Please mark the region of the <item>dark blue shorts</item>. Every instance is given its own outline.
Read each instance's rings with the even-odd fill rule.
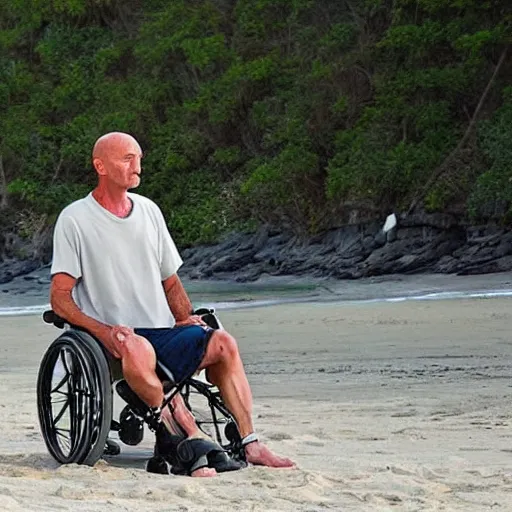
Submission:
[[[208,343],[213,332],[212,328],[195,325],[189,325],[187,326],[168,328],[138,328],[134,329],[135,333],[145,338],[151,343],[155,350],[157,359],[169,369],[178,383],[187,378],[191,377],[198,369],[205,355]]]

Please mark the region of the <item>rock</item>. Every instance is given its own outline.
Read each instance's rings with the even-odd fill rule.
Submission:
[[[333,247],[333,250],[344,257],[348,257],[359,251],[362,245],[362,235],[359,226],[345,226],[347,227],[337,229],[326,233],[325,237],[323,239],[322,244]]]
[[[220,272],[232,272],[238,270],[242,268],[253,261],[254,251],[250,249],[243,251],[238,251],[231,255],[227,255],[223,256],[210,265],[210,269],[213,273]]]
[[[369,253],[370,253],[374,250],[383,245],[378,243],[377,244],[376,237],[368,234],[362,238],[361,243],[363,250]]]
[[[441,257],[439,261],[433,266],[432,271],[439,273],[455,273],[458,269],[460,263],[458,259],[450,255],[446,255]]]
[[[0,284],[4,284],[9,282],[13,280],[16,276],[22,276],[34,271],[40,266],[40,262],[33,260],[11,260],[6,262],[5,262],[0,265]]]
[[[268,237],[265,245],[257,250],[253,257],[254,261],[268,264],[272,266],[277,266],[282,259],[282,246],[290,239],[284,235]],[[328,247],[327,250],[332,252],[332,248]]]
[[[486,225],[484,226],[472,226],[467,229],[467,239],[469,243],[483,245],[496,245],[504,234],[505,229],[490,225]]]
[[[380,232],[376,234],[374,238],[375,244],[379,247],[383,246],[387,241],[387,234],[382,231],[380,231]]]
[[[502,241],[496,248],[495,253],[498,258],[512,254],[512,241]]]
[[[5,271],[0,272],[0,284],[4,284],[9,282],[13,280],[14,276],[13,277],[12,273],[7,270]]]
[[[512,256],[508,255],[494,260],[475,264],[467,266],[458,272],[458,275],[473,275],[491,273],[500,272],[504,272],[512,270]]]
[[[249,282],[256,281],[260,276],[261,278],[261,269],[255,266],[251,268],[247,268],[244,272],[238,273],[235,278],[236,283],[237,282]]]
[[[363,274],[357,267],[353,268],[345,268],[339,267],[341,268],[333,268],[328,275],[335,278],[340,279],[357,279],[363,276]]]
[[[394,263],[393,267],[393,271],[400,273],[404,273],[415,269],[422,266],[420,262],[422,260],[421,256],[417,255],[408,254],[400,257]]]
[[[395,227],[394,227],[386,233],[386,241],[389,243],[394,242],[397,238],[397,233],[398,229]]]
[[[237,251],[249,251],[249,250],[253,252],[253,254],[257,252],[265,246],[269,238],[268,230],[265,226],[261,228],[257,232],[247,240],[243,246],[243,244],[237,248]]]

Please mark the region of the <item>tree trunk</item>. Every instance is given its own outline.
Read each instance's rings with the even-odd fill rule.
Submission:
[[[507,52],[509,48],[507,44],[503,50],[496,66],[481,96],[466,130],[463,136],[457,145],[431,176],[424,186],[412,201],[407,213],[411,214],[415,209],[418,204],[429,190],[445,172],[448,166],[448,165],[464,146],[473,130],[476,124],[481,109],[507,55]]]

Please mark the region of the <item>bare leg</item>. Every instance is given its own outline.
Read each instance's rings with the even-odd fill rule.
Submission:
[[[219,388],[224,402],[235,418],[242,438],[254,432],[252,418],[252,395],[235,339],[225,331],[218,330],[213,334],[201,365],[200,369],[206,368],[208,379]],[[254,464],[275,467],[294,467],[295,465],[290,459],[281,457],[274,454],[263,444],[259,442],[254,442],[245,446],[245,450],[248,461]]]
[[[123,344],[122,363],[123,375],[131,389],[150,407],[160,407],[164,399],[162,384],[155,372],[156,364],[156,357],[153,347],[145,338],[136,335],[126,336]],[[206,436],[198,427],[193,416],[186,406],[180,393],[171,402],[174,409],[174,417],[167,406],[162,412],[162,420],[169,431],[174,434],[182,435],[183,431],[190,438]],[[195,477],[215,476],[217,472],[212,468],[201,468],[191,474]]]
[[[126,336],[123,342],[123,350],[121,357],[123,376],[133,391],[150,407],[159,407],[162,403],[164,394],[161,382],[157,376],[155,371],[156,365],[156,356],[153,347],[146,339],[136,335]]]

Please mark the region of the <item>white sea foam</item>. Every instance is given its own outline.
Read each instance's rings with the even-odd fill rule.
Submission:
[[[50,309],[50,304],[44,304],[42,305],[23,306],[17,307],[0,307],[0,316],[12,316],[35,315],[42,314],[45,310]]]
[[[382,297],[367,299],[351,299],[347,298],[341,299],[331,295],[321,299],[315,297],[289,298],[282,298],[259,300],[245,300],[231,301],[211,302],[207,304],[198,304],[198,307],[205,307],[212,308],[216,310],[245,308],[251,307],[268,306],[287,303],[308,302],[334,302],[354,304],[361,303],[359,304],[386,302],[396,302],[430,300],[466,299],[485,298],[512,297],[512,289],[506,289],[494,290],[465,291],[452,291],[434,292],[415,295],[406,295],[391,297]],[[13,307],[0,307],[0,316],[9,316],[40,315],[46,310],[51,308],[49,304]]]

